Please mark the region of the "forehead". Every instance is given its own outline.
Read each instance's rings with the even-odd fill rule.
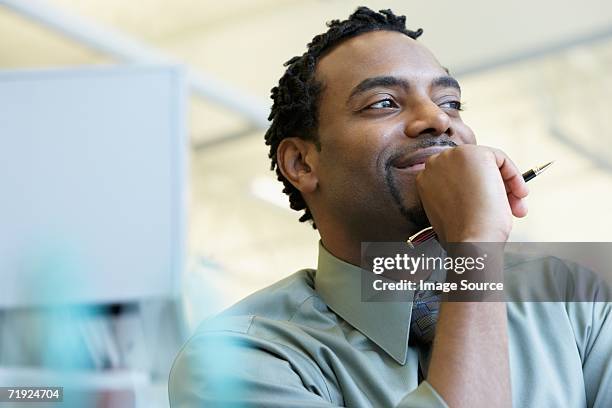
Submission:
[[[429,50],[417,41],[399,32],[385,31],[375,31],[359,35],[341,43],[318,61],[315,76],[317,80],[321,81],[325,84],[326,92],[341,93],[348,92],[355,86],[365,79],[378,76],[393,76],[402,77],[412,82],[427,82],[432,79],[447,74],[445,70]]]

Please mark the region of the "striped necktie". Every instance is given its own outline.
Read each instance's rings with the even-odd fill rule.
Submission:
[[[427,344],[431,343],[435,335],[435,328],[438,317],[440,301],[440,296],[434,292],[430,291],[416,291],[412,309],[410,331],[410,340],[420,344]]]
[[[438,317],[440,302],[440,296],[432,291],[419,291],[414,292],[414,299],[412,309],[409,341],[419,344],[430,345],[435,335],[435,328]],[[427,227],[410,237],[407,241],[408,246],[413,249],[416,247],[432,241],[436,235],[432,227]]]

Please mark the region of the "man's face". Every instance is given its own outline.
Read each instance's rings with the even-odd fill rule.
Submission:
[[[386,31],[374,31],[345,41],[318,61],[315,77],[325,85],[320,97],[318,134],[321,145],[318,170],[320,198],[319,212],[324,211],[339,224],[335,227],[344,228],[361,240],[375,240],[404,239],[414,231],[429,225],[414,184],[416,175],[424,167],[423,162],[430,155],[457,145],[475,142],[474,133],[462,121],[459,114],[460,91],[457,84],[424,46],[401,33]]]

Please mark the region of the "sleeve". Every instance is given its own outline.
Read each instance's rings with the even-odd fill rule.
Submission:
[[[601,408],[612,407],[612,303],[608,302],[596,302],[591,304],[591,324],[589,333],[584,348],[583,371],[587,401],[587,407]]]
[[[197,336],[191,339],[181,351],[174,363],[169,380],[169,400],[171,408],[220,407],[304,408],[335,407],[344,406],[341,397],[331,392],[322,374],[316,365],[304,358],[301,360],[284,346],[238,333],[216,332]],[[429,383],[423,382],[420,386],[405,396],[397,407],[402,408],[446,408],[447,406]],[[364,401],[364,406],[370,406],[369,401]]]
[[[611,300],[612,294],[611,288],[601,272],[598,274],[587,268],[572,262],[566,262],[573,274],[573,281],[570,289],[569,302],[564,303],[573,329],[577,347],[581,357],[587,407],[592,408],[605,408],[612,407],[612,304]]]
[[[191,339],[179,354],[171,371],[169,383],[170,408],[220,407],[248,407],[293,408],[332,407],[326,385],[321,383],[307,366],[302,367],[299,363],[291,363],[286,357],[287,353],[283,348],[239,333],[216,332],[203,334]]]

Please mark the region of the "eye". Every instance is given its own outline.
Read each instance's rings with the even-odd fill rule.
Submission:
[[[454,109],[452,110],[462,111],[462,103],[459,101],[449,101],[441,104],[440,107],[445,108]]]
[[[372,104],[367,106],[366,109],[377,109],[394,108],[398,107],[394,100],[389,98],[385,98],[385,99],[380,100]]]

